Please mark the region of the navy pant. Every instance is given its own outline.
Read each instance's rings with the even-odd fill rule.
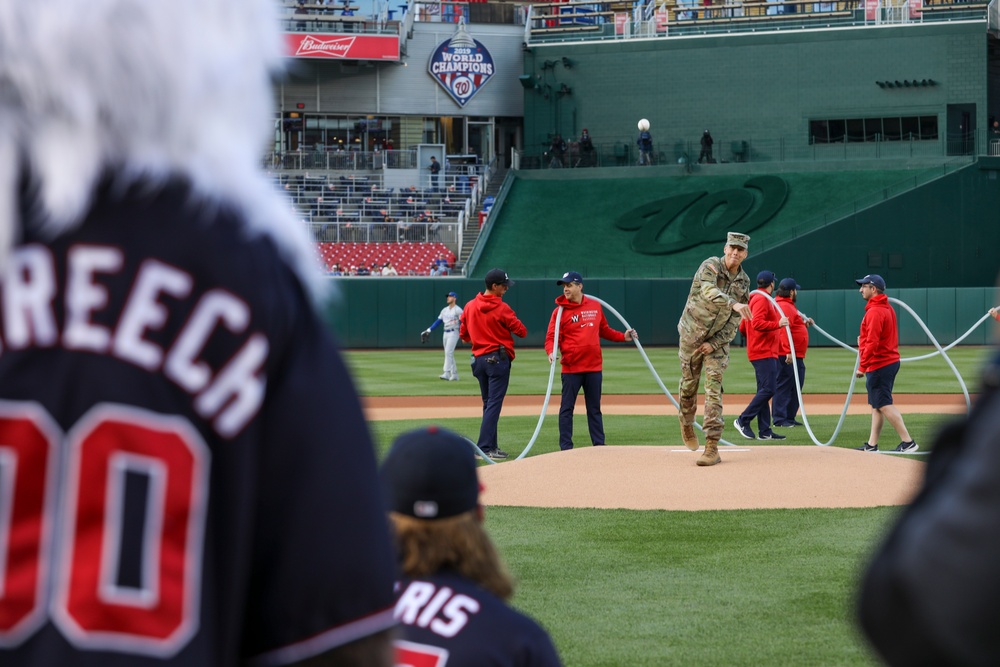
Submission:
[[[602,371],[583,373],[565,373],[561,375],[562,381],[562,398],[559,416],[559,445],[561,450],[566,450],[574,448],[572,439],[574,407],[581,387],[584,393],[590,438],[593,445],[605,445],[605,440],[602,415],[600,406],[602,387]]]
[[[800,407],[798,393],[796,389],[794,371],[791,364],[785,363],[786,355],[780,355],[778,359],[778,369],[775,392],[772,402],[772,410],[774,425],[780,425],[793,422]],[[804,386],[805,372],[804,359],[796,357],[795,362],[798,370],[799,382],[798,388],[800,389]]]
[[[485,452],[498,449],[497,427],[503,402],[508,388],[511,362],[507,354],[496,351],[473,358],[472,372],[479,382],[483,404],[483,417],[477,446]]]
[[[777,358],[767,358],[752,361],[756,376],[757,392],[739,418],[741,423],[748,426],[755,417],[758,421],[758,430],[760,434],[771,434],[771,416],[769,402],[775,392],[777,369]]]

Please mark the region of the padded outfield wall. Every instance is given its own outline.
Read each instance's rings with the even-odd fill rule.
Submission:
[[[335,279],[341,292],[340,301],[329,308],[329,321],[343,346],[355,349],[394,348],[420,348],[419,333],[432,323],[444,305],[447,291],[459,292],[461,306],[482,290],[482,280],[442,278],[364,278]],[[642,279],[587,280],[585,290],[613,306],[638,332],[644,346],[678,345],[677,325],[691,281]],[[943,346],[953,341],[984,315],[996,298],[992,287],[972,288],[888,289],[886,294],[906,302],[926,323]],[[855,341],[865,304],[857,289],[842,290],[803,290],[797,303],[801,311],[814,318],[825,331],[850,345]],[[541,347],[556,298],[562,291],[552,280],[518,280],[514,272],[515,284],[504,297],[528,328],[528,338],[516,341],[519,347]],[[914,319],[898,308],[901,344],[931,344]],[[980,326],[963,344],[983,345],[991,342],[991,326]],[[810,346],[827,346],[832,343],[812,332]],[[440,350],[440,325],[426,348]],[[609,312],[609,323],[620,331],[625,327]]]
[[[621,140],[634,149],[637,119],[649,118],[656,150],[672,161],[678,146],[695,146],[705,128],[716,138],[715,155],[731,160],[731,142],[747,140],[770,146],[759,159],[823,159],[823,149],[835,156],[842,145],[813,146],[809,144],[810,120],[923,116],[936,115],[939,139],[915,143],[915,154],[945,155],[946,135],[958,135],[963,113],[970,113],[971,130],[985,132],[990,115],[999,113],[988,104],[989,39],[985,21],[738,34],[532,45],[524,55],[524,75],[537,78],[538,90],[525,90],[525,153],[537,153],[555,131],[575,138],[585,126],[598,144]],[[933,86],[880,87],[875,81],[931,81]],[[570,94],[557,94],[565,85]],[[567,57],[569,69],[560,63]]]

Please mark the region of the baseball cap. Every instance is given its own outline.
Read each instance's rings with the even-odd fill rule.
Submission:
[[[748,242],[751,238],[746,234],[735,232],[728,232],[726,245],[748,248]]]
[[[800,285],[796,283],[795,279],[791,278],[785,278],[778,284],[778,289],[790,291],[793,290],[797,290],[802,289]]]
[[[874,274],[869,274],[855,281],[859,285],[871,284],[881,290],[886,290],[886,285],[884,280],[880,275]]]
[[[776,277],[774,273],[768,270],[764,270],[757,274],[757,284],[760,285],[762,284],[765,285],[773,283],[775,281]]]
[[[456,292],[452,291],[451,291],[447,293],[448,298],[449,297],[453,297],[458,298],[458,294]]]
[[[502,284],[509,287],[515,285],[514,281],[509,278],[506,272],[501,269],[492,269],[485,275],[485,283],[487,288],[491,287],[496,284]]]
[[[560,280],[555,283],[558,285],[563,285],[569,283],[578,283],[582,284],[583,280],[581,274],[577,272],[571,271],[564,273]]]
[[[406,432],[397,437],[380,468],[380,479],[387,506],[390,510],[420,519],[441,519],[465,513],[477,508],[480,487],[476,471],[476,463],[472,449],[467,441],[452,431],[436,426],[430,426]]]

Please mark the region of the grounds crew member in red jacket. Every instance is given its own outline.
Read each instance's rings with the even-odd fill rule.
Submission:
[[[559,345],[562,367],[562,398],[559,416],[560,450],[572,449],[573,417],[576,400],[581,388],[584,392],[590,437],[594,446],[605,445],[601,408],[602,376],[602,357],[600,338],[616,342],[630,341],[638,337],[633,328],[623,333],[609,327],[600,303],[583,295],[582,274],[567,271],[556,284],[563,286],[563,294],[554,301],[563,308],[559,324],[560,330]],[[558,307],[552,313],[546,336],[545,347],[550,363],[555,362],[554,336]]]
[[[501,300],[503,296],[514,283],[502,269],[491,269],[485,276],[486,289],[464,307],[460,327],[460,338],[472,345],[472,372],[479,382],[483,403],[483,416],[477,447],[492,459],[505,459],[509,455],[498,448],[497,426],[504,398],[508,388],[511,363],[515,357],[513,335],[523,338],[527,335],[527,329],[511,308]]]
[[[884,279],[876,274],[869,274],[857,280],[862,297],[867,301],[858,339],[859,354],[860,358],[857,377],[865,377],[869,404],[872,408],[872,420],[869,440],[857,449],[861,451],[877,452],[879,436],[886,420],[894,427],[901,439],[894,452],[905,453],[916,451],[919,447],[910,436],[899,411],[893,404],[892,390],[900,365],[897,316],[884,293],[886,286]]]
[[[748,357],[755,370],[757,390],[755,395],[739,417],[734,420],[734,426],[744,438],[756,439],[750,424],[754,418],[758,420],[759,440],[783,440],[785,436],[775,434],[771,429],[771,416],[769,402],[775,391],[777,372],[778,336],[783,334],[780,328],[788,326],[788,318],[781,316],[769,299],[761,294],[752,294],[749,303],[752,319],[741,321],[741,329],[747,337],[747,351]],[[757,275],[757,289],[769,294],[773,292],[775,280],[774,272],[764,270]]]
[[[802,426],[801,422],[794,420],[800,406],[798,392],[796,388],[794,362],[798,372],[798,390],[804,385],[805,371],[804,358],[808,347],[809,337],[807,327],[814,323],[813,319],[802,316],[797,309],[797,293],[801,286],[792,278],[786,278],[779,283],[775,295],[775,300],[788,320],[795,350],[794,360],[791,356],[791,347],[786,332],[780,332],[778,336],[778,367],[775,393],[772,399],[773,426],[782,427]]]

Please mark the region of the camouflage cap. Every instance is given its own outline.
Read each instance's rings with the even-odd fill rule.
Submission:
[[[726,245],[736,246],[744,248],[748,248],[748,242],[750,238],[747,234],[732,232],[728,232]]]

